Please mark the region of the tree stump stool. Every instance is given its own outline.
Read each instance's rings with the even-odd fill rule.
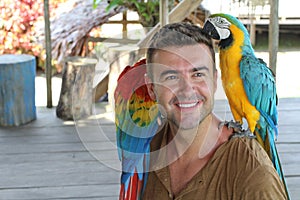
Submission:
[[[23,54],[19,55],[5,54],[0,56],[0,126],[18,126],[27,123],[36,119],[35,94],[35,85],[36,65],[36,61],[34,56],[27,55]]]
[[[94,99],[93,94],[93,80],[95,71],[95,67],[97,60],[92,58],[76,57],[68,57],[64,63],[62,75],[62,83],[60,96],[58,104],[56,110],[56,116],[64,120],[72,120],[81,119],[88,116],[92,115],[92,107]]]

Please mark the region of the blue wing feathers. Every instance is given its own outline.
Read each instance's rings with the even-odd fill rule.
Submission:
[[[277,113],[277,100],[275,80],[273,75],[271,71],[261,59],[257,59],[253,54],[248,54],[250,55],[243,56],[240,65],[240,72],[241,76],[247,96],[252,105],[253,105],[260,111],[265,114],[265,116],[269,122],[271,122],[276,125],[278,120]]]
[[[278,134],[277,121],[278,123],[277,104],[278,100],[277,98],[275,80],[274,76],[272,72],[267,66],[265,62],[261,59],[255,57],[254,53],[244,54],[241,60],[240,65],[240,74],[243,81],[244,88],[247,96],[252,105],[260,112],[260,118],[258,122],[259,127],[256,127],[256,130],[260,135],[264,141],[270,145],[270,153],[271,159],[280,177],[283,179],[283,176],[278,155],[275,144],[276,137]],[[268,138],[268,141],[265,139]]]

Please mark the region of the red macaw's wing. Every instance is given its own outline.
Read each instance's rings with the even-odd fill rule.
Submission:
[[[122,162],[122,171],[121,182],[120,199],[139,199],[146,183],[147,173],[149,166],[149,161],[150,143],[158,128],[158,123],[157,119],[158,115],[158,107],[155,101],[150,98],[145,81],[144,76],[146,72],[146,61],[145,59],[138,62],[133,66],[127,66],[120,75],[115,93],[115,118],[117,137],[117,142],[119,157]]]

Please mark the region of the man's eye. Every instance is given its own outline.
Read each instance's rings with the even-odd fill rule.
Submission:
[[[197,77],[202,77],[206,75],[203,73],[196,73],[192,76]]]
[[[166,76],[165,79],[166,80],[174,80],[178,79],[178,76],[174,75],[168,75],[170,76]]]

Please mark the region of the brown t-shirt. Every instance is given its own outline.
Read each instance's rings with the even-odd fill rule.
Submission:
[[[147,184],[143,196],[143,200],[157,199],[162,200],[171,199],[190,200],[194,199],[199,200],[224,200],[228,199],[233,200],[271,200],[275,200],[287,199],[283,184],[274,168],[272,163],[265,151],[256,140],[246,137],[235,137],[224,143],[218,148],[213,156],[203,168],[192,178],[181,192],[175,198],[172,194],[171,189],[169,168],[166,166],[151,172],[149,172]],[[163,128],[155,137],[151,143],[151,150],[156,149],[166,145],[166,136],[167,128]],[[155,158],[151,158],[152,165],[159,166],[159,159]],[[157,157],[165,158],[164,154]]]

